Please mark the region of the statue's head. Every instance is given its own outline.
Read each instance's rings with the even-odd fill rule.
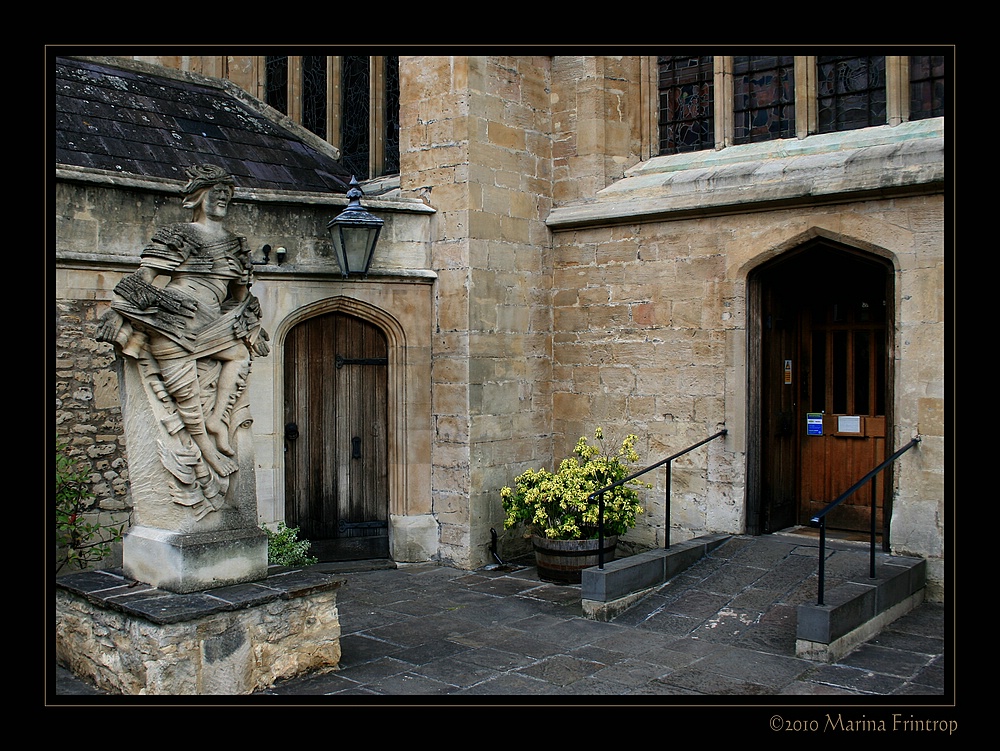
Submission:
[[[233,193],[235,182],[231,174],[222,168],[211,164],[202,164],[189,167],[186,170],[188,181],[182,189],[182,194],[186,197],[183,204],[184,208],[194,208],[198,206],[207,190],[217,185],[226,185],[231,195]]]

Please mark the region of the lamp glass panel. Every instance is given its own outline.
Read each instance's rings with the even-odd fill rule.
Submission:
[[[373,231],[368,228],[352,228],[343,232],[345,245],[345,250],[350,270],[358,272],[365,271],[367,267],[368,253],[370,246],[370,241]]]

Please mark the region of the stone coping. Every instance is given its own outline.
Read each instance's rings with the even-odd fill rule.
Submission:
[[[899,195],[940,191],[946,181],[944,118],[934,118],[924,121],[827,134],[815,134],[803,139],[785,139],[653,158],[639,164],[590,199],[553,208],[545,222],[553,231],[610,224],[674,219],[722,213],[744,212],[865,196]]]
[[[272,567],[265,579],[256,582],[244,583],[184,594],[174,593],[131,579],[120,569],[87,571],[59,576],[55,582],[57,587],[73,593],[100,607],[145,619],[156,624],[163,625],[195,620],[214,613],[244,609],[279,600],[289,600],[309,596],[316,593],[339,589],[346,581],[342,575],[311,570]]]
[[[113,172],[97,168],[60,164],[55,168],[55,177],[57,181],[82,183],[121,188],[128,188],[177,196],[185,181]],[[273,189],[253,189],[236,187],[233,200],[240,202],[291,204],[306,204],[312,206],[345,207],[349,202],[344,194],[322,193]],[[428,215],[436,213],[436,209],[420,200],[401,195],[398,188],[381,179],[370,195],[366,192],[363,200],[366,208],[397,213]],[[363,189],[369,187],[367,182],[362,185]]]

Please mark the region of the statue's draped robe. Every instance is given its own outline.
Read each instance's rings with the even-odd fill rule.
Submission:
[[[172,490],[175,502],[197,507],[199,517],[222,504],[229,480],[210,468],[189,436],[205,434],[205,416],[214,411],[222,360],[246,360],[242,374],[243,387],[248,374],[252,343],[261,332],[259,302],[249,292],[241,301],[229,296],[231,283],[249,288],[253,271],[245,238],[227,233],[223,239],[206,243],[194,224],[176,224],[158,229],[141,255],[141,266],[172,278],[165,288],[155,288],[131,277],[115,288],[119,295],[111,306],[127,320],[133,330],[147,335],[148,341],[137,357],[164,427],[173,440],[159,444],[162,463],[180,484]],[[225,407],[227,418],[238,411],[236,394]],[[231,435],[238,424],[229,418],[226,424]]]

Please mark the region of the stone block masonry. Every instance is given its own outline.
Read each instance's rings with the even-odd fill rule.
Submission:
[[[56,580],[56,659],[61,665],[106,691],[127,695],[245,695],[310,671],[338,668],[341,654],[337,592],[345,580],[332,574],[276,568],[262,581],[185,594],[169,592],[127,579],[118,571],[93,571],[67,575]]]

